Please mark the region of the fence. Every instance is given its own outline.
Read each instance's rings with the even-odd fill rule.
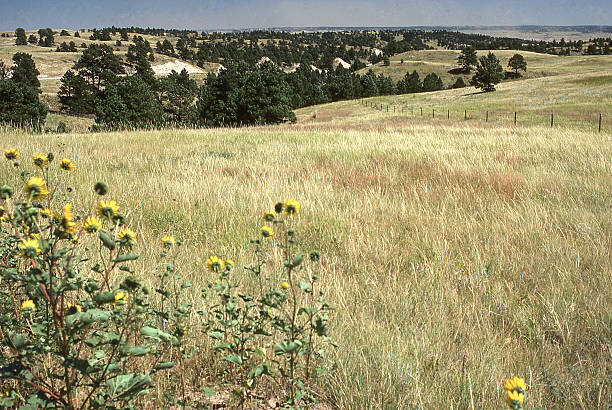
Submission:
[[[415,114],[415,107],[407,105],[386,104],[360,100],[360,104],[376,109],[382,112],[390,112],[404,114],[409,114],[414,117],[425,117],[429,115],[423,111],[423,107],[418,107],[418,115]],[[498,115],[504,115],[503,119],[510,119],[514,126],[519,125],[519,111],[496,111],[498,118],[502,118]],[[602,127],[603,113],[597,113],[591,118],[587,119],[586,122],[591,124],[601,133]],[[555,112],[553,111],[544,115],[545,120],[544,124],[549,124],[551,128],[555,126]],[[468,110],[460,110],[459,112],[462,116],[464,121],[480,118],[473,114],[477,111],[470,111],[468,116]],[[440,115],[440,111],[436,112],[436,107],[431,107],[431,119],[444,117],[444,114]],[[485,110],[484,113],[480,112],[481,115],[484,115],[484,121],[489,123],[489,110]],[[451,109],[446,107],[446,119],[451,121]],[[532,122],[526,125],[536,125],[541,122]],[[534,116],[534,112],[529,113],[532,119]],[[586,120],[582,119],[582,124],[584,124]],[[559,119],[557,113],[557,120]]]

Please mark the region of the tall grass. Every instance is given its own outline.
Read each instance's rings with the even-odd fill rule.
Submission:
[[[58,143],[78,167],[68,185],[80,187],[76,192],[86,192],[90,181],[105,180],[114,190],[109,194],[133,213],[127,216],[143,238],[172,233],[189,247],[177,264],[192,283],[195,308],[202,302],[198,289],[211,279],[204,266],[211,253],[230,256],[240,266],[249,259],[244,244],[258,231],[257,218],[278,200],[292,198],[301,201],[301,240],[307,248],[320,249],[324,256],[320,281],[332,305],[331,333],[338,346],[331,357],[337,367],[321,390],[327,403],[339,408],[500,408],[503,379],[514,374],[524,376],[529,390],[527,406],[533,408],[606,408],[611,405],[612,285],[610,278],[612,263],[612,136],[568,129],[455,126],[404,123],[395,127],[367,128],[349,122],[307,127],[301,125],[240,129],[143,131],[53,136],[0,130],[4,148],[17,147],[25,164],[33,152],[57,151]],[[194,361],[188,366],[194,377],[205,378],[209,363]],[[158,253],[157,245],[140,242],[141,261]],[[0,169],[1,180],[15,184],[11,173],[4,164]],[[140,261],[139,271],[152,276],[154,269]],[[76,204],[84,198],[70,198]]]

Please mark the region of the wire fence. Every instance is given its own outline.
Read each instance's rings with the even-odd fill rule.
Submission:
[[[515,126],[524,125],[544,125],[552,127],[559,126],[562,118],[563,125],[573,124],[574,126],[578,123],[590,129],[595,129],[599,132],[602,132],[605,117],[602,112],[589,114],[581,113],[573,116],[573,118],[563,118],[563,114],[568,112],[556,113],[554,111],[546,112],[523,111],[489,110],[480,111],[464,109],[456,109],[436,107],[426,107],[403,104],[399,105],[373,102],[364,100],[359,100],[361,105],[367,106],[382,112],[401,114],[406,114],[413,117],[454,120],[483,120],[487,123],[492,122],[510,124]]]

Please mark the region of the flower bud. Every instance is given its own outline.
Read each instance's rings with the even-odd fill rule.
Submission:
[[[94,185],[94,190],[98,195],[102,196],[107,194],[108,192],[108,186],[105,182],[99,181]]]

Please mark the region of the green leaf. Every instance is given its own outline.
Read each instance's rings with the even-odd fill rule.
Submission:
[[[206,397],[211,397],[215,395],[216,394],[216,390],[212,387],[207,386],[203,388],[203,391]]]
[[[141,333],[143,337],[148,338],[154,340],[158,342],[163,342],[175,344],[178,343],[178,339],[174,336],[158,329],[147,326],[142,328]]]
[[[114,303],[115,301],[115,294],[112,292],[107,291],[103,291],[95,295],[93,299],[98,304],[103,304]]]
[[[303,281],[299,281],[298,285],[300,289],[306,292],[307,293],[311,293],[312,291],[312,289],[310,283]]]
[[[223,333],[218,331],[213,331],[208,333],[208,336],[214,339],[215,339],[219,340],[223,338]]]
[[[140,375],[130,374],[119,375],[107,381],[110,392],[114,399],[129,398],[134,398],[145,393],[146,393],[152,382],[151,377],[147,374]]]
[[[150,346],[144,345],[138,345],[136,346],[121,346],[120,345],[119,350],[123,355],[130,356],[143,356],[148,354],[153,350]]]
[[[223,357],[222,359],[228,361],[237,365],[242,365],[243,361],[242,361],[241,357],[231,354]]]
[[[78,320],[82,323],[86,324],[90,324],[96,322],[104,322],[108,320],[111,316],[111,312],[103,310],[97,309],[91,309],[87,311],[70,316],[76,316],[76,320]]]
[[[152,373],[154,373],[158,371],[170,369],[175,366],[174,362],[163,362],[158,364],[153,368]]]
[[[103,245],[110,250],[114,250],[115,248],[115,243],[114,241],[105,230],[100,230],[99,233],[99,237],[102,242]]]
[[[113,262],[119,263],[127,261],[137,260],[139,258],[139,254],[133,253],[129,253],[127,254],[121,255],[114,259]]]

